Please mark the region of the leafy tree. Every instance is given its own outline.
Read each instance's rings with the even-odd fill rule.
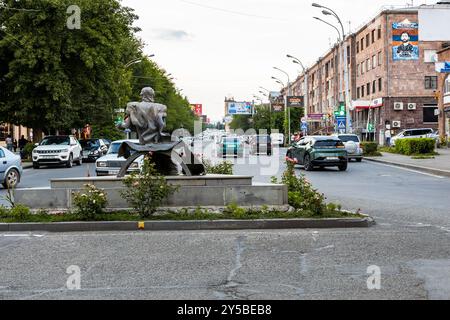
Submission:
[[[132,26],[137,17],[132,9],[122,6],[118,0],[0,0],[0,30],[0,121],[21,124],[39,131],[50,132],[58,129],[67,130],[73,127],[81,127],[87,123],[105,124],[113,122],[113,111],[119,104],[122,98],[129,94],[130,87],[124,68],[125,63],[140,54],[141,44],[134,34],[138,30]],[[81,30],[71,30],[67,28],[67,8],[74,3],[81,8]],[[28,9],[23,11],[16,9]]]

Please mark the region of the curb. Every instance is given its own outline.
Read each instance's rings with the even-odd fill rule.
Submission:
[[[375,225],[375,221],[370,217],[358,219],[284,219],[262,220],[226,220],[204,221],[171,221],[121,222],[72,222],[50,223],[0,223],[0,232],[32,232],[36,231],[53,232],[81,232],[104,231],[135,231],[139,230],[152,231],[178,231],[201,230],[228,230],[283,229],[306,229],[315,228],[319,229],[330,228],[368,228]]]
[[[450,177],[450,171],[432,168],[426,167],[407,164],[389,161],[373,158],[369,158],[365,157],[364,159],[368,161],[373,162],[391,165],[394,166],[401,167],[418,171],[431,174],[448,177]]]

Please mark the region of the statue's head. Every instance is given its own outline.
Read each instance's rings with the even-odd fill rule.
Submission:
[[[147,87],[143,88],[140,94],[141,97],[143,102],[154,102],[155,91],[150,87]]]

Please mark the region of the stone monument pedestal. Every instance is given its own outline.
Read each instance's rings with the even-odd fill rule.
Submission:
[[[172,176],[166,177],[168,183],[179,186],[178,190],[166,200],[162,207],[176,208],[185,207],[225,207],[232,204],[244,207],[260,206],[279,207],[288,205],[288,197],[287,186],[276,184],[260,184],[252,182],[252,177],[248,176],[206,175],[204,176]],[[44,189],[16,190],[15,195],[16,202],[26,205],[33,209],[68,210],[73,208],[73,198],[72,193],[81,191],[86,184],[92,184],[106,191],[108,199],[108,210],[129,209],[127,202],[122,198],[120,193],[124,188],[122,178],[112,177],[91,177],[89,178],[77,178],[55,179],[51,180],[51,188]]]

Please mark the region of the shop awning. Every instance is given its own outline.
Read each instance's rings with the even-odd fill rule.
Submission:
[[[370,100],[356,100],[352,101],[352,110],[356,110],[359,111],[368,109],[379,108],[383,106],[383,100],[381,97],[380,99]]]

